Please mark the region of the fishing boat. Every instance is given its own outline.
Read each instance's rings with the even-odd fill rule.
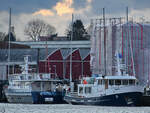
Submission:
[[[6,89],[6,86],[5,89],[5,94],[8,101],[8,102],[13,103],[32,103],[32,99],[31,90],[32,90],[31,88],[31,84],[33,80],[40,79],[39,75],[36,73],[28,73],[29,69],[28,68],[28,58],[29,56],[28,55],[24,57],[25,64],[23,65],[22,66],[22,73],[18,74],[11,74],[8,76],[8,80],[9,84]]]
[[[107,30],[106,30],[105,21],[105,17],[103,14],[103,19],[100,19],[99,22],[96,20],[96,25],[90,25],[94,27],[92,28],[92,32],[91,45],[92,43],[91,50],[91,61],[93,60],[95,63],[95,65],[91,67],[97,71],[93,72],[95,71],[91,72],[93,73],[91,77],[83,77],[80,84],[78,84],[78,87],[77,92],[69,92],[65,95],[64,100],[68,103],[78,105],[90,105],[111,106],[136,106],[141,105],[141,99],[143,91],[143,86],[140,85],[135,75],[135,71],[134,69],[133,71],[133,75],[127,71],[127,64],[123,63],[123,57],[121,57],[120,42],[120,29],[117,29],[118,40],[116,42],[115,57],[111,58],[106,55],[106,50],[108,54],[108,52],[106,49],[106,31],[107,31],[107,35],[108,41],[110,37],[111,39],[112,33],[112,26],[107,26]],[[107,71],[108,60],[113,60],[116,62],[114,67],[112,68],[115,68],[115,72],[112,76],[112,73],[107,73],[106,69]],[[133,55],[131,45],[131,41],[129,41],[130,43],[128,48],[130,48],[131,50],[131,57],[133,65],[133,70],[134,66]],[[102,69],[100,71],[99,65],[96,64],[103,60],[103,64],[101,65]],[[103,39],[101,42],[100,39],[102,37],[98,37],[97,34],[101,34],[103,37]],[[99,59],[101,54],[103,55],[103,59]],[[101,20],[103,20],[103,24],[101,27]],[[99,53],[100,51],[104,53]],[[103,47],[102,49],[100,48]]]
[[[96,74],[91,77],[86,77],[82,79],[81,84],[78,84],[78,91],[75,93],[70,92],[66,94],[65,99],[67,103],[81,105],[93,105],[112,106],[136,106],[141,105],[141,99],[143,91],[143,87],[138,84],[138,81],[135,76],[129,76],[128,74],[122,73],[122,74],[114,76],[109,76],[111,75],[105,76],[104,76],[101,74]]]

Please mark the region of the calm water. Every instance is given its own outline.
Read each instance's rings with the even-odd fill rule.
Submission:
[[[150,107],[110,107],[94,106],[81,106],[65,104],[61,104],[57,105],[51,104],[36,104],[38,105],[30,104],[5,104],[1,103],[0,106],[0,113],[150,113]]]

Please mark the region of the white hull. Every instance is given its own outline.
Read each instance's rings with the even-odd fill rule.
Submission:
[[[9,103],[25,103],[29,104],[32,103],[32,97],[31,93],[23,93],[25,94],[21,93],[16,94],[18,93],[6,93],[6,97]]]

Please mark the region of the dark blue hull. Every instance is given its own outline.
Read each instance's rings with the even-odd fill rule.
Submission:
[[[30,92],[32,93],[32,99],[34,104],[38,104],[53,103],[57,104],[64,103],[65,103],[64,98],[65,93],[63,92],[45,92],[47,91],[43,92],[39,91]],[[47,99],[52,99],[49,101],[45,100]]]
[[[66,102],[76,105],[93,105],[108,106],[139,106],[141,105],[141,101],[142,93],[138,92],[133,92],[129,93],[124,93],[109,95],[108,96],[94,97],[89,98],[75,97],[65,96],[64,99]]]

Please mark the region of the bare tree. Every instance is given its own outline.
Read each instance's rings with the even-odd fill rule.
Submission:
[[[49,36],[55,33],[55,31],[56,31],[54,27],[46,23],[42,20],[38,19],[34,20],[32,20],[28,22],[28,23],[25,27],[24,31],[25,35],[26,35],[31,39],[35,41],[39,40],[39,38],[38,40],[39,36]]]
[[[0,41],[3,41],[6,35],[4,32],[0,32]]]

